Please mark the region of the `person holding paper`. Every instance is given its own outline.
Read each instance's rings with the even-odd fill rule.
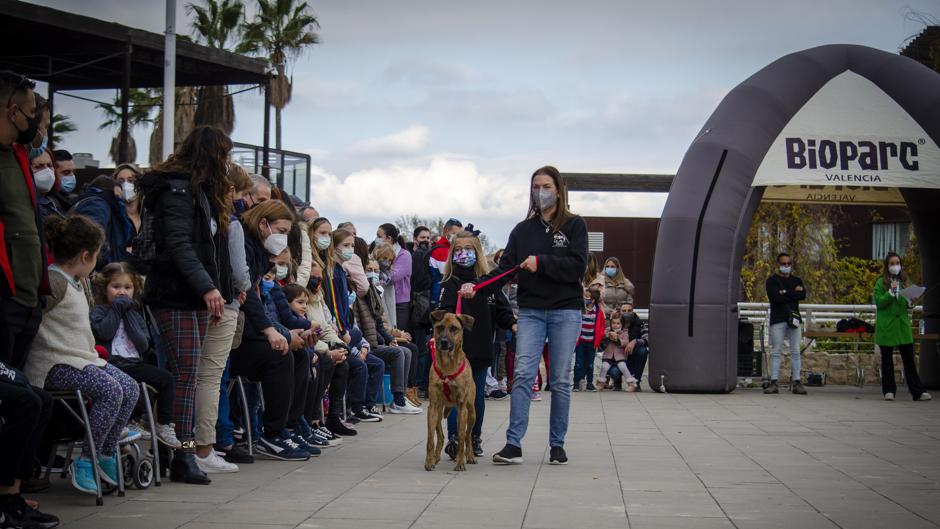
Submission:
[[[900,293],[908,284],[903,272],[899,255],[890,251],[884,259],[883,277],[878,279],[874,286],[873,298],[877,309],[874,341],[881,351],[882,369],[882,385],[884,400],[893,401],[897,390],[894,373],[894,348],[899,349],[909,390],[914,401],[927,401],[931,399],[931,394],[925,392],[917,371],[914,357],[912,325],[908,308],[913,303]]]

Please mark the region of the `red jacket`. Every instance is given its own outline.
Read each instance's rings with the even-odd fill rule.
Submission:
[[[606,323],[604,313],[599,304],[595,304],[596,314],[594,325],[594,340],[593,340],[595,349],[599,348],[601,340],[603,339],[606,328]],[[579,333],[578,344],[582,343],[579,329]]]
[[[447,262],[450,248],[450,242],[447,238],[442,236],[437,241],[432,244],[433,249],[431,253],[431,258],[440,262]]]
[[[46,256],[43,227],[38,210],[34,183],[28,160],[28,153],[25,147],[15,143],[12,147],[15,159],[18,163],[30,194],[30,200],[34,210],[37,228],[41,244],[42,261],[46,263]],[[0,244],[0,271],[2,271],[2,279],[8,287],[11,296],[16,293],[11,262],[5,244]],[[39,288],[39,294],[44,295],[49,293],[48,271],[44,267]],[[5,222],[0,218],[0,241],[5,241]]]

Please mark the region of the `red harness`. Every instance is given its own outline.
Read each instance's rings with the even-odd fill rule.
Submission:
[[[442,380],[445,399],[449,402],[453,401],[451,394],[450,383],[454,381],[466,368],[468,363],[465,357],[456,371],[446,376],[440,369],[436,361],[435,349],[435,340],[432,338],[429,342],[429,348],[432,360],[432,367],[437,376]],[[519,267],[515,266],[505,272],[480,283],[474,285],[473,289],[476,291],[500,279],[517,271]],[[458,294],[455,313],[459,316],[462,312],[462,297]]]

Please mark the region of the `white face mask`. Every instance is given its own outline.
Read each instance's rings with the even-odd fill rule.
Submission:
[[[287,278],[288,274],[288,268],[286,265],[282,265],[278,264],[275,268],[276,268],[276,276],[278,280],[283,280]]]
[[[264,242],[264,247],[267,252],[272,255],[279,255],[288,247],[288,236],[285,234],[274,233],[267,238]]]
[[[34,180],[36,188],[40,193],[46,193],[51,190],[55,182],[55,174],[50,168],[44,168],[34,173]]]
[[[354,248],[341,248],[338,252],[338,256],[340,260],[344,262],[350,260],[354,254]]]
[[[320,250],[325,250],[329,247],[331,240],[331,236],[321,236],[316,238],[315,243],[316,247]]]
[[[790,266],[780,266],[779,269],[782,274],[788,274],[792,271],[792,267]]]
[[[890,265],[889,267],[889,271],[892,275],[896,276],[900,274],[901,270],[901,265]]]
[[[127,202],[132,201],[136,196],[136,189],[134,183],[126,181],[122,183],[122,191],[124,199]]]

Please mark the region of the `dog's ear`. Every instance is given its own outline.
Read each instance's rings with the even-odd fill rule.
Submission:
[[[461,321],[463,328],[468,331],[472,331],[473,326],[475,321],[473,317],[462,313],[459,317]]]
[[[431,322],[436,323],[440,321],[444,318],[447,313],[445,310],[436,310],[430,313]]]

